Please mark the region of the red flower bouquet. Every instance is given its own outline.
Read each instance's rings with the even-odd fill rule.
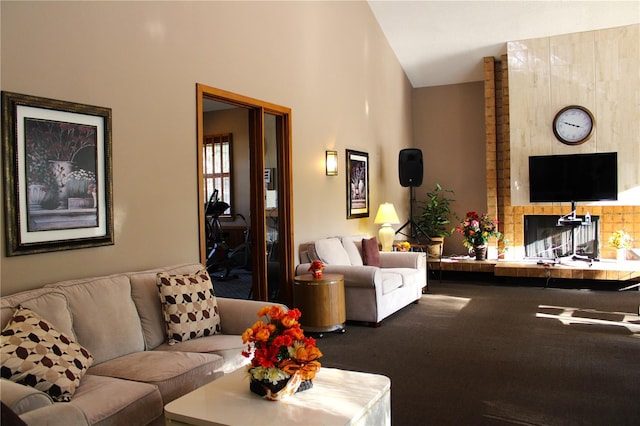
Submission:
[[[464,221],[457,226],[456,231],[464,237],[463,244],[466,247],[471,248],[485,245],[489,238],[494,237],[501,239],[502,235],[497,229],[498,221],[495,221],[486,214],[480,215],[474,211],[472,211],[467,213]]]

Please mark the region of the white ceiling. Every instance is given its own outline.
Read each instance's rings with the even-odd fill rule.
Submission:
[[[506,54],[506,42],[629,25],[640,22],[640,0],[624,1],[592,1],[570,0],[542,1],[505,1],[487,0],[465,1],[384,1],[368,0],[369,5],[414,88],[479,81],[483,79],[482,61],[484,57]]]

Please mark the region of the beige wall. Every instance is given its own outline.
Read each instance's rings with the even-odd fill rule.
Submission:
[[[484,95],[482,82],[471,83],[414,89],[413,101],[414,145],[422,149],[424,162],[424,177],[422,186],[416,189],[416,214],[420,213],[419,202],[426,199],[426,193],[433,189],[436,183],[440,183],[443,187],[454,191],[456,202],[451,206],[459,217],[463,217],[467,211],[474,210],[480,212],[487,212],[484,125]],[[459,235],[455,234],[445,240],[444,254],[467,254]]]
[[[401,217],[407,216],[408,194],[398,190],[397,151],[412,144],[410,85],[373,16],[366,2],[1,2],[1,85],[2,90],[107,107],[113,109],[113,170],[115,246],[7,258],[1,248],[2,295],[60,280],[198,260],[195,85],[200,83],[292,108],[295,241],[300,242],[328,235],[377,231],[372,219],[380,201],[395,202]],[[344,150],[348,148],[369,152],[371,172],[371,215],[368,219],[346,220]],[[338,149],[341,167],[339,177],[324,177],[324,150]]]
[[[617,202],[588,203],[592,205],[640,205],[640,143],[640,101],[640,24],[630,26],[512,42],[508,44],[511,143],[511,199],[513,205],[529,205],[528,156],[535,155],[610,152],[618,152],[618,178],[619,194]],[[591,139],[580,145],[574,146],[564,145],[555,139],[551,124],[556,113],[565,106],[575,104],[586,106],[593,114],[597,123]]]

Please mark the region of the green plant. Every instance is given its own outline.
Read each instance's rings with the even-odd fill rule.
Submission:
[[[431,237],[447,237],[453,234],[455,227],[448,228],[451,221],[450,217],[454,214],[451,209],[451,203],[455,202],[454,196],[454,191],[450,189],[443,189],[439,183],[436,183],[434,189],[427,193],[427,199],[420,202],[421,208],[421,212],[418,220],[418,224],[425,233]]]

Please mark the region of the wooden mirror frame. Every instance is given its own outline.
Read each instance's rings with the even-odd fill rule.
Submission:
[[[268,301],[266,245],[266,225],[264,167],[264,114],[276,115],[276,126],[278,150],[277,187],[278,195],[280,269],[280,302],[291,306],[293,302],[293,265],[294,248],[293,236],[291,134],[291,109],[201,84],[196,84],[197,145],[198,219],[200,245],[200,262],[206,265],[205,206],[203,182],[203,165],[202,158],[204,133],[203,124],[203,99],[206,98],[249,109],[250,156],[251,168],[250,184],[251,234],[253,285],[253,299]]]

